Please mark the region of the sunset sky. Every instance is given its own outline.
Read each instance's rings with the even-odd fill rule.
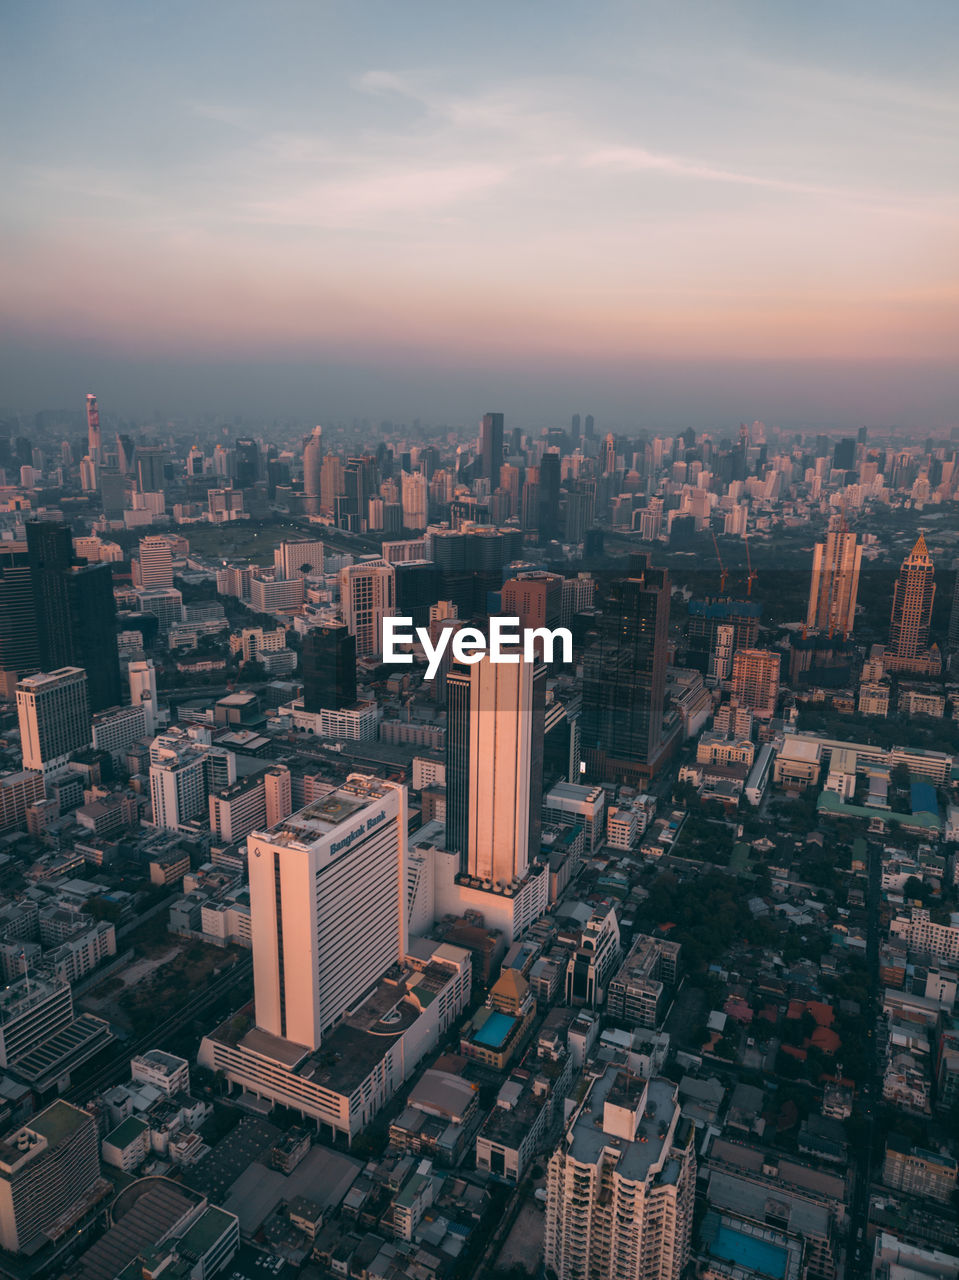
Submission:
[[[645,4],[532,0],[499,2],[161,0],[5,4],[0,21],[2,201],[0,407],[25,410],[69,404],[95,389],[105,410],[134,413],[245,409],[274,416],[470,419],[494,406],[531,425],[586,410],[615,426],[705,426],[733,419],[932,427],[958,423],[959,7],[953,2],[803,4],[793,0]]]

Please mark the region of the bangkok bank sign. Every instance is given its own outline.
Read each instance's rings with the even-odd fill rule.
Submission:
[[[558,660],[563,663],[572,662],[573,642],[569,628],[521,627],[519,617],[494,617],[489,620],[489,637],[476,627],[466,626],[456,629],[448,627],[439,632],[435,644],[427,627],[413,627],[412,617],[383,617],[383,658],[386,663],[412,663],[414,659],[411,647],[418,642],[427,658],[426,680],[433,680],[449,646],[454,661],[471,665],[488,656],[490,662],[501,664],[533,663],[539,660],[550,663],[556,660],[556,645],[560,647]]]

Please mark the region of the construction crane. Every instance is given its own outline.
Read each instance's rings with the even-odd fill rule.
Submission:
[[[720,595],[724,594],[728,576],[728,572],[725,568],[722,559],[715,531],[711,531],[713,541],[720,569]]]
[[[758,574],[752,568],[748,540],[748,534],[744,528],[743,535],[743,539],[745,544],[747,563],[748,574],[747,581],[747,597],[751,597],[752,585]]]

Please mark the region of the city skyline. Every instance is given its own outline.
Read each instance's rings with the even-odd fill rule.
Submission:
[[[373,5],[361,15],[331,6],[234,6],[176,7],[149,15],[104,1],[79,12],[42,4],[14,17],[8,42],[5,241],[4,374],[11,409],[74,402],[77,384],[111,389],[107,412],[228,410],[333,417],[472,419],[475,402],[500,403],[519,424],[540,413],[561,421],[579,404],[612,425],[704,425],[759,416],[784,422],[940,428],[955,421],[955,186],[942,159],[958,115],[951,75],[956,13],[930,2],[925,24],[848,3],[810,23],[800,14],[741,2],[714,9],[601,6],[585,18],[569,5],[492,10],[436,17],[432,7]]]

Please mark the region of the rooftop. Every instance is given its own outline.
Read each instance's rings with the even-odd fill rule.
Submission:
[[[583,1164],[597,1164],[604,1150],[611,1149],[619,1151],[617,1171],[621,1176],[632,1181],[644,1181],[666,1158],[671,1127],[678,1110],[675,1085],[668,1080],[655,1078],[647,1082],[636,1081],[630,1086],[628,1077],[614,1066],[593,1084],[571,1128],[568,1149],[572,1159]],[[608,1134],[604,1128],[604,1111],[607,1101],[614,1105],[629,1107],[639,1104],[643,1084],[648,1084],[645,1107],[639,1121],[634,1141],[630,1141]]]

